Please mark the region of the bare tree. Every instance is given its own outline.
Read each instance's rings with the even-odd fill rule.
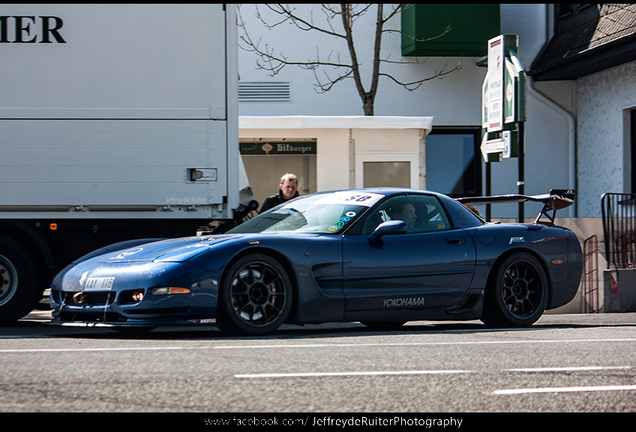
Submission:
[[[258,54],[257,68],[267,71],[271,76],[275,76],[286,66],[297,66],[303,69],[313,71],[316,81],[316,89],[320,94],[331,90],[337,83],[352,77],[362,102],[364,114],[370,116],[374,115],[374,103],[381,77],[386,77],[409,91],[419,88],[424,82],[444,76],[460,68],[461,60],[454,67],[448,68],[448,63],[441,69],[430,76],[410,82],[403,82],[390,73],[384,72],[382,66],[389,63],[398,64],[420,64],[422,60],[404,61],[391,61],[389,57],[381,58],[381,46],[382,38],[385,33],[397,33],[419,42],[424,40],[415,39],[396,29],[385,28],[388,21],[399,13],[406,6],[402,4],[394,5],[385,12],[385,4],[354,5],[350,4],[330,5],[321,5],[321,10],[325,16],[326,24],[318,25],[313,18],[313,10],[310,17],[304,18],[298,14],[294,6],[279,4],[269,4],[265,6],[280,18],[272,23],[266,20],[255,4],[256,17],[266,27],[271,29],[290,22],[298,29],[308,32],[317,32],[343,40],[346,44],[349,55],[349,60],[342,60],[340,54],[330,53],[323,59],[317,46],[314,58],[303,60],[291,59],[278,50],[271,48],[260,40],[255,41],[251,38],[238,6],[238,25],[241,30],[240,41],[241,48]],[[364,87],[360,60],[354,43],[353,28],[355,21],[368,12],[373,6],[377,7],[371,64],[371,79],[368,89]],[[450,31],[450,24],[440,35],[426,40],[434,39],[442,36]],[[341,20],[341,25],[336,24]]]

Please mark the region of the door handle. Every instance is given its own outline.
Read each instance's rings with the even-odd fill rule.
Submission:
[[[465,239],[462,237],[450,237],[445,239],[446,242],[453,245],[461,245],[465,243]]]

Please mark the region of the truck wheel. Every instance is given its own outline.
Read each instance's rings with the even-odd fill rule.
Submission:
[[[285,321],[291,309],[292,295],[291,282],[284,268],[275,260],[265,255],[256,254],[244,257],[231,266],[223,280],[219,308],[219,326],[222,331],[230,334],[253,335],[262,335],[273,331]]]
[[[27,315],[36,305],[40,294],[37,287],[36,267],[28,253],[18,242],[0,235],[0,325],[8,325]]]

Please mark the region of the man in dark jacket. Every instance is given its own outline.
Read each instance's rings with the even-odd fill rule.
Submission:
[[[279,192],[265,199],[259,213],[262,213],[278,205],[298,196],[299,196],[298,189],[298,180],[295,174],[287,173],[281,177],[279,187]]]

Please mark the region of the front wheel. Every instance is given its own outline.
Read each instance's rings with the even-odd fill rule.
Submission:
[[[221,287],[219,314],[219,326],[222,331],[233,334],[262,335],[273,331],[285,321],[291,309],[292,299],[292,291],[290,279],[287,273],[278,261],[268,256],[260,254],[256,254],[243,257],[233,264],[228,270]]]
[[[530,326],[539,319],[547,307],[548,295],[548,281],[544,270],[536,258],[526,252],[519,252],[510,256],[500,263],[496,269],[492,283],[486,290],[482,321],[488,325],[498,327],[514,326],[519,327]]]

